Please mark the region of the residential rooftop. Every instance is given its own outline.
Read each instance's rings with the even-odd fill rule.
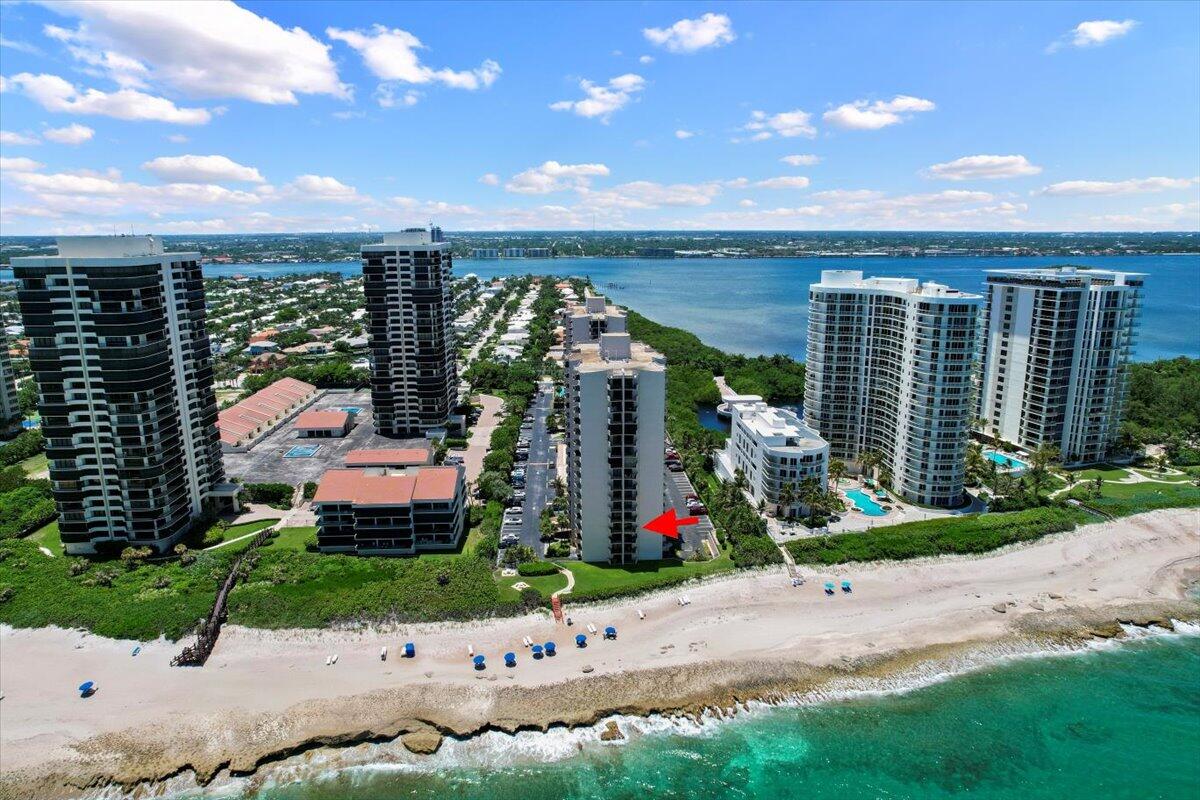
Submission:
[[[994,269],[985,271],[988,282],[1009,282],[1052,283],[1064,285],[1080,285],[1085,281],[1102,285],[1112,285],[1121,286],[1126,285],[1129,278],[1139,282],[1147,273],[1114,271],[1101,269],[1082,268],[1070,265],[1060,265],[1048,267],[1023,269]]]
[[[642,343],[632,341],[628,333],[603,333],[598,343],[586,343],[576,346],[568,358],[578,371],[591,371],[607,369],[614,367],[628,367],[661,371],[665,369],[666,357]]]
[[[389,448],[385,449],[360,449],[351,451],[345,455],[344,464],[347,468],[380,467],[402,467],[428,464],[431,459],[431,451],[427,448]]]
[[[964,292],[936,282],[920,283],[919,279],[898,277],[876,277],[864,278],[861,270],[822,270],[820,281],[812,285],[813,288],[826,289],[844,288],[874,290],[898,294],[937,298],[980,299],[982,295]]]
[[[453,467],[426,467],[396,474],[371,474],[359,469],[330,469],[322,477],[313,500],[313,504],[330,503],[347,503],[355,505],[376,505],[380,506],[407,505],[414,501],[452,501],[455,497],[459,483],[459,470]]]
[[[809,451],[827,446],[827,442],[814,430],[803,422],[796,413],[790,410],[771,406],[764,402],[761,397],[747,396],[754,399],[742,399],[731,402],[731,406],[742,422],[756,438],[775,449],[791,449]]]

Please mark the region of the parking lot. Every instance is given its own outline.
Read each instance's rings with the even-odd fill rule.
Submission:
[[[297,436],[294,418],[276,429],[246,453],[222,453],[227,478],[238,478],[247,483],[285,483],[293,485],[311,481],[319,481],[325,470],[342,467],[345,454],[352,450],[367,448],[398,448],[428,446],[425,439],[406,440],[392,439],[376,435],[372,424],[370,391],[365,390],[356,392],[328,391],[308,408],[314,410],[356,407],[360,409],[349,434],[342,438],[302,439]],[[315,454],[310,457],[283,457],[296,446],[318,446]]]
[[[553,384],[542,384],[528,412],[533,416],[532,426],[522,426],[522,436],[530,439],[528,461],[516,462],[525,468],[525,499],[516,507],[521,509],[522,519],[520,525],[506,523],[502,529],[502,535],[517,534],[520,544],[532,547],[539,556],[544,553],[545,544],[540,541],[540,513],[554,498],[553,482],[556,474],[555,449],[551,441],[547,423],[553,402]]]
[[[666,499],[669,507],[673,507],[678,517],[689,516],[685,496],[695,491],[685,472],[673,472],[665,468]],[[703,549],[703,541],[713,535],[714,529],[712,523],[707,515],[699,515],[699,522],[694,525],[679,526],[682,556],[686,558],[696,551]]]

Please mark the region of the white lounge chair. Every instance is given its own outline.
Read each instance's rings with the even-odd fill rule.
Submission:
[[[645,616],[644,612],[640,609],[638,609],[637,613],[640,619],[644,620]]]
[[[468,655],[473,658],[475,654],[474,650],[473,645],[468,645]]]
[[[387,652],[388,648],[386,646],[382,646],[380,653],[380,660],[385,661],[387,657]]]

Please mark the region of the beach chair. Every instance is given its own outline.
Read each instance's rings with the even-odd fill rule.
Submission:
[[[843,580],[841,583],[841,588],[844,593],[851,593],[852,590],[850,580]]]
[[[597,633],[597,627],[593,624],[589,623],[587,626],[587,630],[594,635]]]
[[[382,646],[380,652],[380,661],[386,661],[387,657],[387,652],[388,648],[386,646]]]
[[[473,646],[474,645],[469,645],[468,648],[468,655],[471,659],[475,656],[475,652]]]
[[[640,620],[644,620],[645,618],[645,612],[640,609],[638,609],[637,613]]]
[[[337,662],[339,657],[336,653],[332,655],[331,660],[331,664],[335,665]]]

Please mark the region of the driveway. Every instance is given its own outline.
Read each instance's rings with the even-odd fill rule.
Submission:
[[[464,464],[466,482],[471,483],[477,480],[482,471],[484,459],[488,452],[491,435],[498,423],[503,409],[503,400],[497,396],[482,394],[476,398],[483,405],[478,421],[472,429],[466,450],[461,453]]]
[[[556,473],[557,447],[551,442],[547,424],[547,420],[552,409],[554,388],[552,383],[541,383],[530,410],[533,414],[533,429],[530,439],[530,452],[526,467],[526,496],[523,507],[523,519],[521,537],[521,544],[531,546],[540,556],[545,550],[540,538],[539,524],[541,511],[556,497],[552,484]]]
[[[678,517],[686,517],[688,514],[685,496],[695,491],[685,472],[672,472],[664,467],[666,492],[666,499],[669,507],[673,507]],[[686,558],[697,550],[703,550],[706,556],[708,551],[703,549],[703,541],[712,535],[714,530],[712,523],[707,515],[700,515],[698,523],[694,525],[680,526],[680,541],[683,558]]]

